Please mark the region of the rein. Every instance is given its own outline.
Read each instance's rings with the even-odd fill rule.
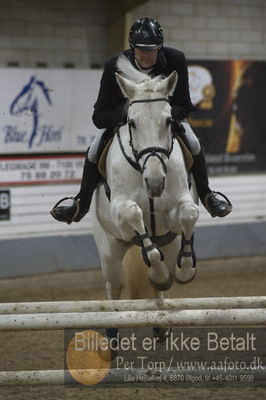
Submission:
[[[167,173],[167,167],[163,158],[162,155],[163,154],[169,159],[173,149],[174,140],[172,134],[171,148],[168,150],[162,147],[155,146],[151,147],[147,147],[139,152],[134,148],[133,141],[132,127],[131,126],[130,121],[128,121],[129,137],[130,137],[129,144],[135,159],[134,160],[126,154],[121,138],[119,130],[118,129],[117,135],[120,148],[124,156],[130,165],[135,169],[141,173],[143,173],[146,164],[149,158],[155,156],[159,159],[163,166],[164,172]],[[133,100],[129,105],[129,107],[136,103],[145,103],[163,101],[169,102],[168,98],[161,97],[163,98],[145,99]],[[140,160],[144,155],[148,155],[145,159],[142,168],[140,164]]]

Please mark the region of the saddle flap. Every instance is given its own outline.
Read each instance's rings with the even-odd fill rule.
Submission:
[[[106,160],[108,152],[109,149],[112,143],[113,138],[110,138],[107,142],[100,156],[98,163],[98,169],[101,175],[106,179],[107,179],[106,172]]]
[[[193,165],[193,157],[191,153],[183,141],[179,136],[176,136],[176,138],[178,141],[182,151],[186,168],[188,172],[192,167]]]

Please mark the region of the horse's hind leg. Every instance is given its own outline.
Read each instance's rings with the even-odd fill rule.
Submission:
[[[117,240],[104,231],[101,227],[97,227],[97,232],[93,232],[100,257],[101,263],[102,272],[106,283],[106,288],[107,298],[110,300],[114,299],[115,300],[120,298],[123,281],[122,261],[128,247],[125,243]]]
[[[106,290],[108,300],[116,299],[120,299],[123,283],[123,279],[122,262],[126,249],[124,245],[115,241],[113,241],[117,243],[109,243],[109,249],[107,253],[101,255],[101,263],[103,275],[106,281]]]
[[[115,300],[120,299],[121,292],[123,284],[122,271],[122,262],[123,258],[128,246],[121,241],[118,241],[107,233],[102,228],[99,224],[94,224],[94,235],[99,254],[100,256],[102,272],[105,279],[106,285],[106,291],[108,300]],[[105,328],[106,337],[112,340],[114,347],[119,341],[119,332],[117,326],[112,328]],[[115,359],[117,355],[117,350],[111,350],[111,358]]]

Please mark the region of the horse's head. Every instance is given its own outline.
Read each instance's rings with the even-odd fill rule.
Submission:
[[[133,154],[143,173],[144,184],[148,192],[150,198],[158,197],[162,195],[164,189],[168,162],[173,146],[173,137],[171,129],[171,108],[167,98],[174,92],[177,81],[177,73],[174,71],[170,76],[165,79],[159,77],[151,79],[147,76],[145,81],[140,83],[136,83],[129,80],[118,74],[115,75],[123,94],[128,98],[129,103],[128,120],[128,124]]]

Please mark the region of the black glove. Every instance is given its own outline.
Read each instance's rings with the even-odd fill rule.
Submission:
[[[179,122],[185,119],[187,115],[186,116],[186,112],[185,108],[179,106],[174,105],[171,109],[171,115],[174,121]]]
[[[176,135],[176,136],[180,136],[182,139],[182,135],[185,133],[185,129],[184,126],[180,123],[176,121],[173,119],[172,118],[171,127],[172,133]]]

